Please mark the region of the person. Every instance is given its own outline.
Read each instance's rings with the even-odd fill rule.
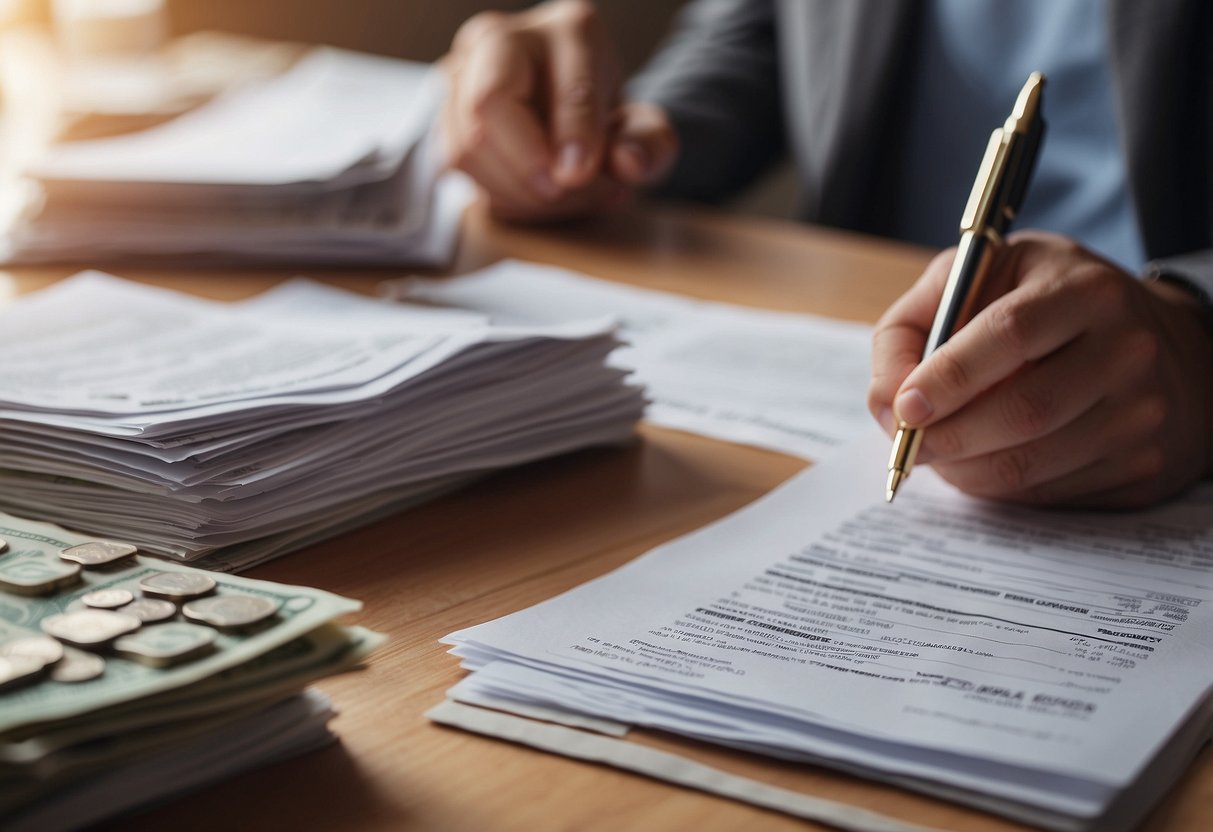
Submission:
[[[920,356],[955,249],[945,249],[875,326],[869,408],[890,436],[897,421],[928,429],[918,458],[973,495],[1030,504],[1127,509],[1156,503],[1213,474],[1213,79],[1213,15],[1200,0],[1148,4],[1080,0],[1003,3],[966,0],[699,0],[683,11],[679,28],[647,68],[624,87],[602,21],[586,0],[556,0],[517,14],[483,13],[461,27],[442,63],[450,81],[440,127],[449,162],[474,177],[495,216],[542,223],[625,205],[637,189],[707,201],[728,198],[785,151],[794,157],[804,193],[801,217],[812,221],[939,246],[956,240],[958,218],[990,130],[1001,123],[1030,69],[1045,69],[1047,138],[1018,226],[1052,228],[1014,233],[999,254],[983,309],[927,361]]]

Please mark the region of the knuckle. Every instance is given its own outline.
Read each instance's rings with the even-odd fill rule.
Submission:
[[[948,391],[961,391],[966,389],[972,376],[964,363],[955,357],[952,350],[947,349],[947,344],[932,355],[932,360],[937,377]]]
[[[1165,398],[1160,394],[1151,394],[1142,398],[1136,409],[1135,425],[1140,433],[1150,436],[1155,435],[1162,431],[1168,423],[1170,412]]]
[[[1016,387],[1010,390],[1005,398],[1004,417],[1007,427],[1015,434],[1022,437],[1036,437],[1047,430],[1057,410],[1056,393],[1044,387]]]
[[[1022,302],[1012,301],[991,307],[988,328],[990,333],[1002,347],[1014,355],[1021,355],[1026,352],[1031,335],[1032,327],[1031,314]]]
[[[499,11],[487,10],[478,13],[467,19],[457,30],[454,41],[457,46],[464,47],[469,46],[488,36],[499,34],[508,27],[508,14]]]
[[[991,454],[989,461],[991,472],[995,481],[1001,485],[1006,491],[1014,493],[1029,489],[1032,466],[1029,453],[1024,448],[1012,448]]]
[[[963,435],[955,426],[948,424],[938,424],[932,426],[925,436],[924,445],[928,446],[933,459],[946,460],[964,459],[967,444]]]
[[[1130,288],[1127,281],[1119,279],[1102,269],[1085,270],[1078,277],[1086,302],[1104,317],[1116,316],[1130,306]]]
[[[564,25],[576,31],[585,32],[598,25],[599,20],[596,5],[588,0],[562,0],[559,4],[559,16]]]
[[[1138,329],[1125,338],[1125,348],[1129,361],[1130,366],[1137,367],[1147,371],[1158,366],[1162,351],[1162,340],[1159,334],[1151,330],[1145,329]]]

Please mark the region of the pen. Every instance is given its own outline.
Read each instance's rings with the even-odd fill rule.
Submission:
[[[1045,127],[1040,111],[1045,76],[1033,71],[1019,94],[1011,114],[1003,125],[993,131],[960,223],[960,240],[923,353],[923,361],[971,318],[995,250],[1003,245],[1005,235],[1021,204],[1029,183]],[[889,461],[886,500],[891,502],[912,468],[922,437],[922,430],[899,423]]]

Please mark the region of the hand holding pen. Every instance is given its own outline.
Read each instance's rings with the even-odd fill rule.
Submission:
[[[1143,282],[1064,237],[1036,232],[1015,234],[999,245],[1004,225],[989,235],[970,222],[999,214],[984,213],[978,194],[1000,191],[988,188],[989,151],[962,226],[962,247],[941,253],[914,286],[885,313],[875,330],[869,408],[891,436],[901,432],[891,463],[900,455],[904,474],[889,483],[899,487],[915,461],[931,464],[946,480],[974,495],[1022,503],[1132,508],[1158,501],[1213,473],[1213,322],[1197,297],[1172,282]],[[965,227],[989,245],[963,245]],[[960,283],[963,269],[970,271],[967,284]],[[1027,182],[1012,176],[1003,182]]]

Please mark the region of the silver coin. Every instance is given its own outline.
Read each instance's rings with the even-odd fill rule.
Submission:
[[[134,545],[110,541],[91,541],[63,549],[59,554],[60,558],[78,563],[87,566],[103,566],[134,555],[138,550]]]
[[[182,611],[187,618],[217,627],[234,629],[247,627],[267,620],[279,611],[279,602],[262,596],[238,595],[220,595],[190,601],[183,606]]]
[[[54,639],[46,636],[30,636],[16,639],[0,644],[0,657],[9,658],[17,656],[40,660],[43,666],[53,665],[63,658],[64,652],[62,645]]]
[[[22,559],[0,563],[0,588],[16,594],[27,595],[46,595],[51,594],[64,587],[77,583],[80,579],[81,568],[78,564],[39,558],[24,558]]]
[[[101,676],[104,672],[106,665],[105,661],[99,656],[69,647],[65,649],[63,659],[51,668],[50,677],[53,681],[72,684],[90,681]]]
[[[146,577],[139,582],[139,588],[147,595],[178,600],[192,598],[208,594],[216,588],[216,581],[208,575],[200,572],[162,572]]]
[[[134,599],[133,593],[128,590],[119,588],[106,588],[87,593],[79,599],[88,607],[98,609],[108,609],[113,610],[131,603]]]
[[[42,620],[41,625],[44,632],[60,640],[79,647],[89,647],[103,645],[118,637],[138,630],[142,625],[141,621],[136,617],[112,611],[88,609],[51,616]]]
[[[191,660],[211,651],[217,637],[213,630],[185,622],[170,623],[151,625],[134,634],[121,637],[114,643],[114,648],[120,655],[154,667],[165,667]]]
[[[18,686],[32,681],[38,678],[45,666],[39,659],[18,655],[9,657],[0,657],[0,690]]]
[[[160,599],[148,598],[140,598],[118,609],[118,612],[136,617],[145,624],[161,622],[170,619],[176,615],[177,609],[172,602]]]

